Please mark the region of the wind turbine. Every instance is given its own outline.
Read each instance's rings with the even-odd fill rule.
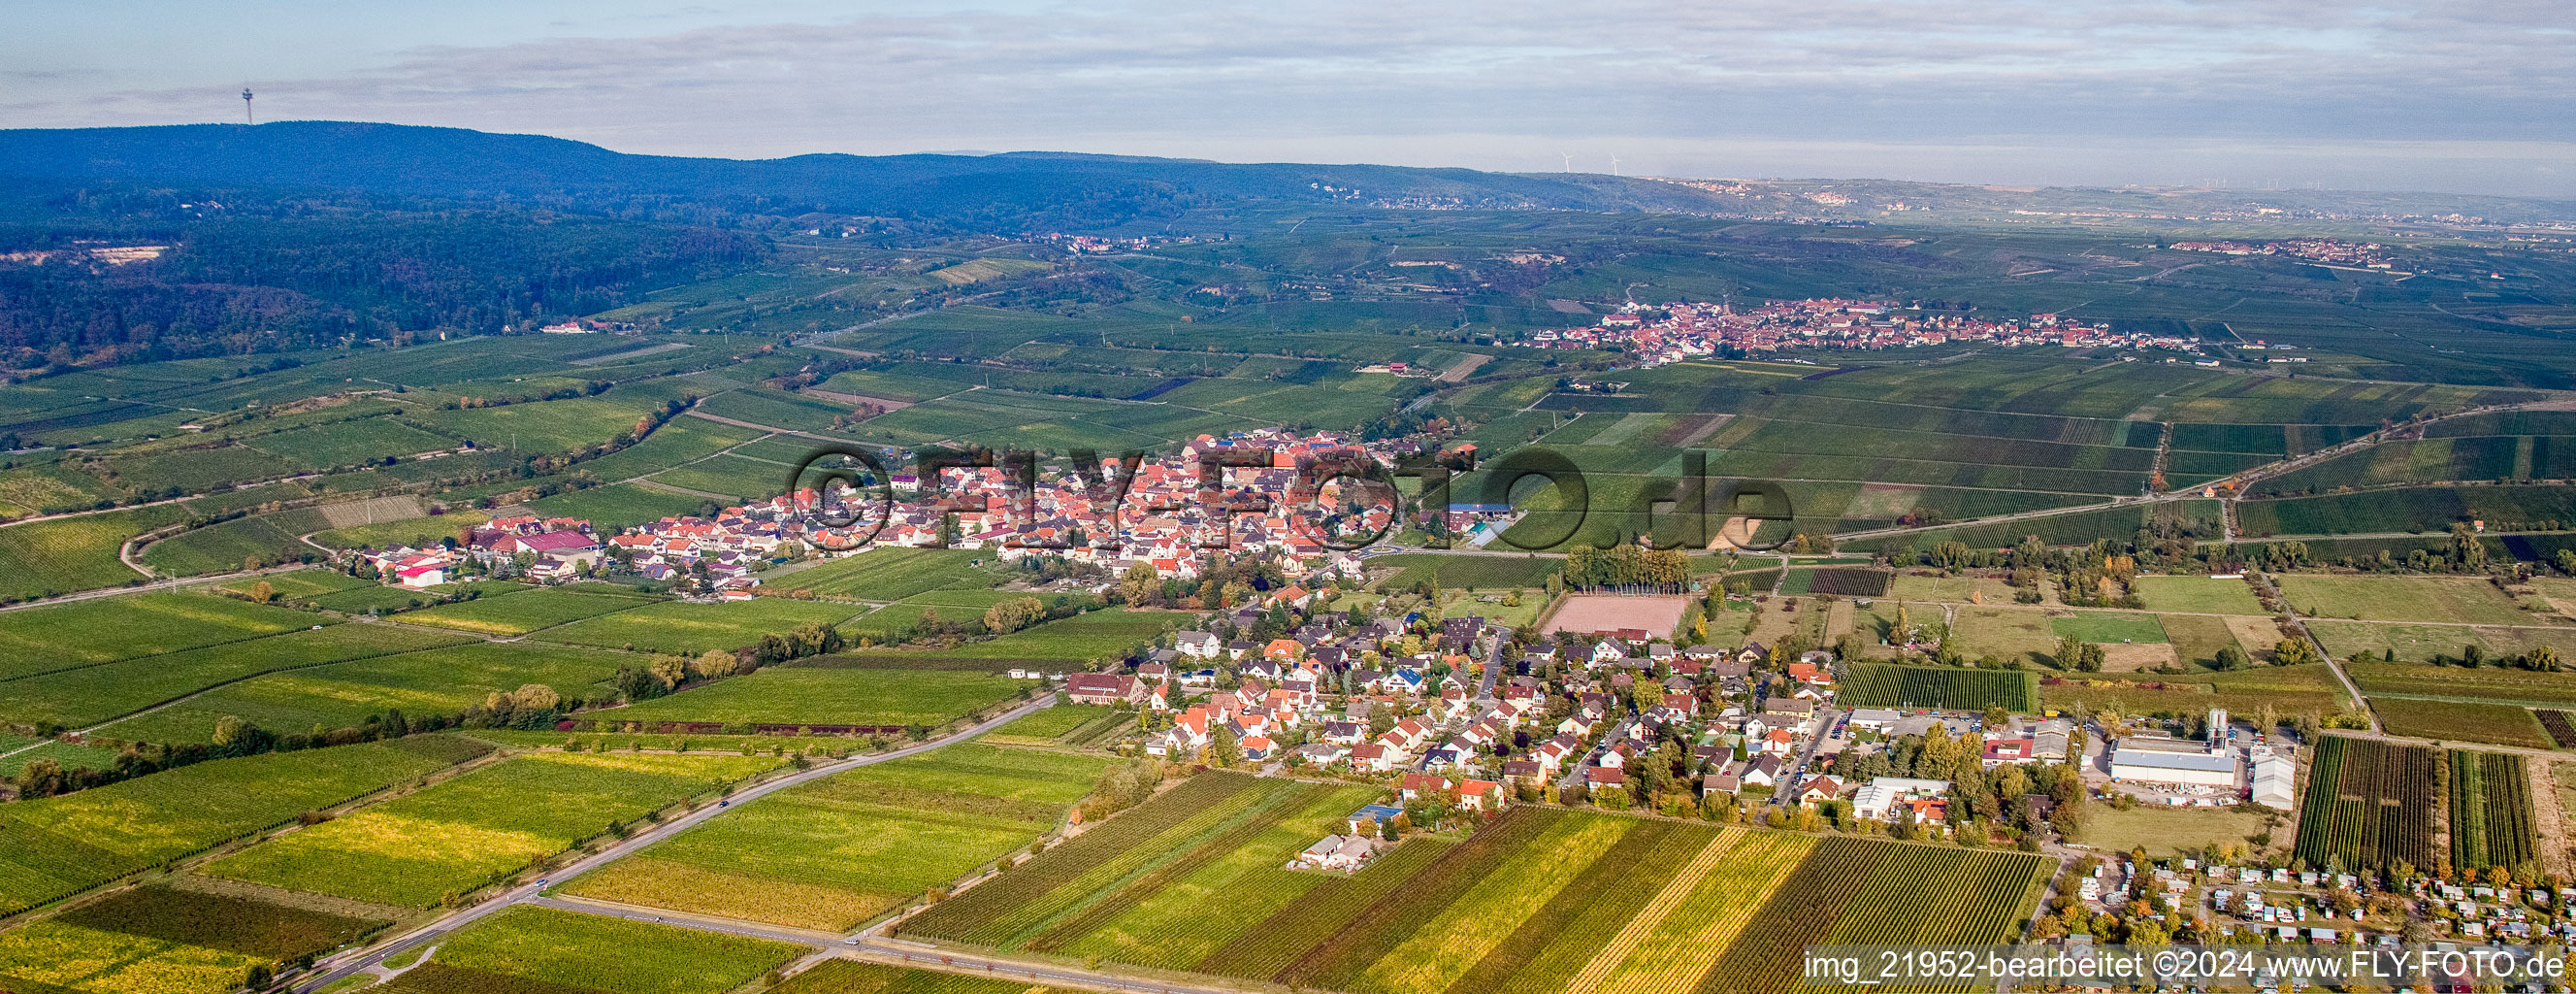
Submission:
[[[1561,153],[1564,160],[1564,172],[1570,173],[1571,153]]]
[[[1620,175],[1619,167],[1620,159],[1615,155],[1610,158],[1613,165],[1614,177]]]

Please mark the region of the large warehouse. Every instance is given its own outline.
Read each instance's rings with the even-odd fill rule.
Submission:
[[[2239,785],[2238,761],[2231,751],[2200,742],[2152,736],[2131,736],[2120,739],[2113,752],[2110,771],[2114,781],[2159,784],[2195,785],[2234,789]]]

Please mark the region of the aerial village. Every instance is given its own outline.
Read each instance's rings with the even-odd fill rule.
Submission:
[[[2102,347],[2132,350],[2166,350],[2181,355],[2198,353],[2199,339],[2173,335],[2115,331],[2108,326],[2043,314],[2001,321],[1895,302],[1826,298],[1771,302],[1740,309],[1729,303],[1630,304],[1589,326],[1531,331],[1519,344],[1545,348],[1626,350],[1643,366],[1663,365],[1691,358],[1772,352],[1783,349],[1830,348],[1874,350],[1975,342],[2012,346]]]

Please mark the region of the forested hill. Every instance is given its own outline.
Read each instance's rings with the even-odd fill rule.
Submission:
[[[946,220],[970,226],[1038,223],[1075,228],[1247,199],[1482,208],[1709,212],[1718,206],[1708,193],[1679,185],[1582,173],[1529,175],[1365,165],[1231,164],[1187,160],[1039,153],[991,155],[807,156],[770,160],[699,159],[621,154],[571,140],[443,128],[336,122],[286,122],[269,124],[0,131],[0,177],[22,191],[79,184],[139,184],[218,189],[299,189],[384,196],[608,204],[637,200],[684,201],[764,214],[807,211]]]

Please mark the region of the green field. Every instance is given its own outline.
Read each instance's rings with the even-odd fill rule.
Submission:
[[[120,562],[116,556],[124,541],[150,530],[186,520],[188,513],[170,504],[70,518],[51,519],[0,527],[0,602],[34,599],[85,590],[143,582],[143,577]]]
[[[2085,642],[2100,643],[2162,643],[2167,641],[2167,634],[2156,615],[2142,612],[2106,611],[2080,611],[2069,617],[2050,618],[2050,628],[2058,637],[2073,637]]]
[[[1060,703],[1016,720],[985,736],[982,741],[1003,744],[1054,746],[1076,744],[1099,733],[1132,724],[1132,713],[1105,706]]]
[[[144,547],[139,558],[158,573],[173,576],[189,576],[240,571],[248,567],[304,559],[320,560],[325,553],[299,541],[297,535],[326,528],[327,522],[318,511],[304,510],[238,518],[153,541]]]
[[[2531,711],[2521,707],[2501,704],[2437,701],[2407,698],[2373,697],[2369,701],[2387,734],[2454,742],[2487,743],[2537,749],[2551,749],[2555,745]]]
[[[2035,711],[2039,697],[2036,671],[1976,670],[1955,668],[1866,664],[1852,666],[1839,700],[1850,706],[1936,708],[1974,711],[1997,705],[2016,712]]]
[[[2331,654],[2343,659],[2360,652],[2378,659],[2392,653],[2397,661],[2424,662],[2439,657],[2456,660],[2462,656],[2466,646],[2476,645],[2492,659],[2501,661],[2546,645],[2566,659],[2576,650],[2576,629],[2562,628],[2396,624],[2312,619],[2306,625]]]
[[[459,410],[425,411],[408,418],[433,431],[475,443],[477,447],[533,454],[567,452],[598,444],[632,428],[644,413],[642,409],[599,399],[581,398]]]
[[[728,650],[758,643],[763,635],[783,635],[807,623],[834,626],[860,612],[853,606],[796,601],[777,597],[762,597],[747,601],[706,604],[662,602],[547,629],[538,637],[547,641],[631,649],[636,651],[693,654],[719,649]]]
[[[98,745],[77,744],[58,740],[45,742],[33,748],[0,757],[0,778],[14,778],[27,764],[39,759],[51,759],[64,769],[112,769],[120,750]],[[24,742],[13,736],[0,739],[0,749],[15,749]]]
[[[299,830],[206,865],[207,875],[394,906],[424,907],[498,883],[532,864],[610,827],[773,768],[781,762],[773,757],[632,755],[548,752],[524,754],[322,824]]]
[[[572,882],[568,892],[602,899],[831,931],[847,931],[883,912],[1022,848],[1057,825],[1108,764],[1106,759],[1032,752],[969,743],[853,771],[771,795]]]
[[[939,726],[958,717],[1011,699],[1034,684],[984,672],[771,666],[746,676],[727,678],[672,695],[584,716],[606,720],[643,723],[649,728],[665,722],[790,725]]]
[[[519,905],[439,939],[433,956],[391,983],[373,989],[389,994],[463,994],[467,992],[509,992],[513,994],[723,994],[806,952],[805,946],[531,906]]]
[[[168,654],[58,671],[0,683],[0,717],[27,723],[47,722],[77,728],[119,717],[203,690],[264,673],[462,644],[470,637],[450,633],[355,624],[343,624]]]
[[[1396,567],[1398,571],[1385,581],[1390,589],[1405,589],[1423,581],[1435,579],[1444,588],[1491,589],[1544,587],[1546,577],[1561,572],[1564,562],[1562,558],[1449,555],[1434,553],[1408,553],[1372,559],[1367,562],[1372,571],[1380,567]]]
[[[827,960],[772,989],[777,994],[1079,994],[1079,988],[1032,986],[1028,982],[907,968],[855,960]]]
[[[517,636],[578,620],[643,606],[651,601],[642,598],[605,593],[617,589],[600,585],[577,588],[538,588],[496,597],[486,597],[400,614],[402,623],[457,629],[486,635]]]
[[[891,547],[881,546],[779,576],[765,585],[780,590],[810,590],[817,594],[847,597],[876,601],[895,601],[933,590],[956,588],[983,589],[994,585],[995,575],[976,566],[994,558],[992,553],[974,550]]]
[[[158,654],[282,633],[310,626],[317,618],[300,612],[191,593],[160,593],[109,598],[0,613],[0,681],[77,666]]]
[[[2242,615],[2266,615],[2249,586],[2243,580],[2184,575],[2180,576],[2139,576],[2132,581],[2131,588],[2149,610],[2161,612]]]
[[[309,537],[314,542],[333,549],[384,549],[435,544],[444,538],[456,538],[461,542],[472,529],[490,520],[490,515],[480,511],[456,510],[444,514],[321,531]]]
[[[623,657],[597,650],[530,643],[474,642],[447,648],[382,656],[259,676],[217,687],[174,705],[107,725],[97,733],[103,738],[162,743],[207,741],[218,719],[231,714],[273,731],[358,727],[370,717],[399,711],[409,719],[453,716],[483,702],[489,693],[513,691],[531,683],[550,686],[567,702],[608,696],[608,683]]]
[[[936,651],[937,655],[959,658],[1085,661],[1116,658],[1159,637],[1168,628],[1176,628],[1191,619],[1190,614],[1109,608],[1065,618],[986,641],[972,642]]]
[[[2041,703],[2044,708],[2087,714],[2107,709],[2126,714],[2163,714],[2180,717],[2204,714],[2210,707],[2224,707],[2241,714],[2269,705],[2282,715],[2331,715],[2350,709],[2351,703],[2323,663],[2294,666],[2261,666],[2235,672],[2197,672],[2181,678],[2140,674],[2131,679],[2105,674],[2072,674],[2041,686]]]
[[[2276,579],[2291,608],[2309,617],[2352,618],[2368,621],[2442,622],[2502,625],[2529,624],[2532,616],[2518,608],[2513,600],[2485,580],[2415,577],[2291,574]]]
[[[588,520],[598,529],[619,529],[674,516],[698,514],[710,502],[707,498],[658,490],[632,483],[621,483],[544,497],[524,505],[530,513]]]
[[[1383,994],[1439,994],[1452,991],[1789,990],[1796,980],[1777,972],[1813,942],[1993,942],[2017,929],[2048,864],[2034,856],[1759,831],[1531,807],[1514,808],[1461,843],[1426,837],[1405,843],[1353,875],[1280,868],[1305,844],[1337,829],[1360,790],[1208,773],[897,926],[899,935],[1223,975],[1259,983]],[[1930,907],[1903,898],[1927,879],[1946,880],[1955,892]]]
[[[14,913],[290,820],[301,813],[326,808],[429,773],[479,753],[484,747],[441,735],[207,762],[60,797],[25,801],[0,808],[0,900],[0,912]]]

